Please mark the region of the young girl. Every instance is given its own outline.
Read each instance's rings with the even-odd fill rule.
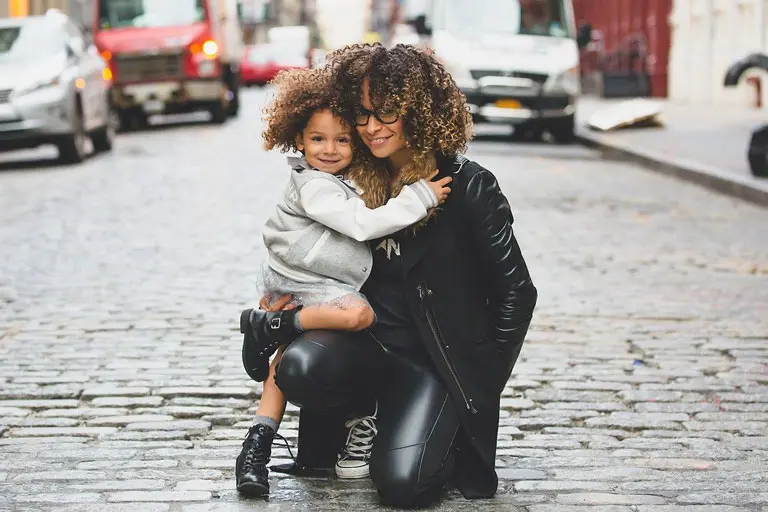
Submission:
[[[285,72],[276,79],[277,95],[265,112],[266,128],[264,135],[266,148],[301,152],[303,158],[288,158],[292,171],[287,188],[274,213],[264,226],[263,235],[269,261],[263,272],[264,291],[274,299],[290,294],[295,308],[284,310],[262,303],[263,309],[246,309],[241,313],[240,326],[244,337],[242,353],[243,363],[249,376],[264,386],[254,425],[249,431],[236,465],[237,489],[244,494],[259,496],[269,493],[267,462],[271,453],[271,444],[285,410],[286,401],[274,380],[275,369],[285,347],[303,331],[322,329],[357,331],[368,328],[374,321],[373,310],[359,290],[371,272],[372,255],[366,241],[394,233],[426,217],[429,211],[444,202],[449,192],[450,177],[433,182],[424,179],[403,188],[401,192],[379,208],[369,209],[344,177],[344,172],[353,161],[353,135],[350,126],[334,112],[335,92],[330,86],[328,72],[320,69]],[[339,478],[361,478],[369,476],[368,457],[376,430],[375,414],[350,420],[348,440],[335,465]],[[271,365],[268,358],[280,348]]]

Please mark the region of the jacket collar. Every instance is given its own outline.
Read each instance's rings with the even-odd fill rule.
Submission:
[[[314,168],[306,161],[305,157],[287,156],[287,161],[293,170],[298,171]]]

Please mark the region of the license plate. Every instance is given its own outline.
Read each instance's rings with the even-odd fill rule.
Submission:
[[[0,120],[13,120],[17,118],[17,117],[11,105],[9,104],[0,104]]]
[[[500,99],[495,102],[495,106],[500,107],[498,108],[518,109],[522,108],[522,104],[518,101],[513,99]]]
[[[161,113],[164,109],[164,102],[159,100],[149,100],[143,103],[143,108],[145,112],[150,114],[155,113]]]

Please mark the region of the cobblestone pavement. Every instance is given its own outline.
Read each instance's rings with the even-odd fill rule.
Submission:
[[[264,93],[248,91],[243,117],[225,126],[190,125],[120,136],[116,152],[70,168],[33,164],[20,171],[0,159],[0,229],[0,510],[82,512],[300,510],[380,510],[370,483],[272,476],[273,492],[269,502],[239,499],[233,487],[233,462],[255,409],[260,388],[247,379],[239,363],[238,311],[256,300],[253,273],[264,252],[259,230],[287,176],[283,157],[260,150],[258,107]],[[539,306],[524,353],[504,395],[498,454],[500,485],[496,499],[469,503],[452,490],[441,510],[556,512],[727,512],[768,510],[768,212],[623,163],[600,160],[597,154],[579,147],[525,146],[487,137],[474,143],[470,154],[495,172],[514,206],[518,235],[540,293]],[[295,442],[296,410],[290,410],[281,432]]]

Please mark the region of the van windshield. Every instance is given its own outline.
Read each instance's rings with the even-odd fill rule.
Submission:
[[[204,21],[206,17],[204,5],[204,0],[99,0],[99,26],[102,30],[116,28],[139,27],[160,27],[186,25]]]
[[[557,37],[571,37],[570,29],[564,3],[571,0],[471,0],[442,0],[442,9],[437,13],[434,28],[450,31],[463,31],[485,33],[508,33]]]

